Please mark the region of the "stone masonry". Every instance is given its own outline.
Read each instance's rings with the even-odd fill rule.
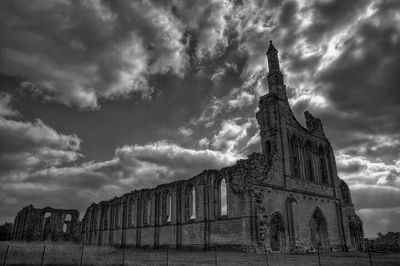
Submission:
[[[56,209],[49,207],[41,209],[36,208],[32,205],[28,205],[18,212],[14,222],[11,238],[12,241],[80,241],[81,229],[79,218],[79,212],[75,210]]]
[[[259,109],[256,115],[260,128],[262,154],[254,153],[232,166],[217,170],[206,170],[190,179],[160,185],[151,189],[136,190],[111,200],[93,204],[87,209],[82,222],[83,241],[88,244],[101,245],[127,245],[139,247],[158,247],[167,246],[179,248],[184,247],[209,248],[214,246],[257,251],[263,250],[300,252],[315,251],[317,247],[328,250],[350,250],[361,249],[363,234],[362,222],[356,214],[352,203],[349,189],[345,182],[338,177],[333,150],[329,141],[325,136],[321,120],[305,111],[306,127],[301,126],[292,113],[286,94],[286,88],[279,64],[278,52],[271,42],[267,52],[269,71],[267,78],[269,93],[260,98]]]

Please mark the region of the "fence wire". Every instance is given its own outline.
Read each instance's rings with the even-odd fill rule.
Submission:
[[[86,245],[69,243],[49,243],[27,242],[2,242],[0,245],[0,260],[3,266],[8,265],[129,265],[216,265],[220,266],[243,265],[265,265],[269,266],[290,265],[377,265],[400,265],[400,253],[382,254],[378,253],[358,252],[327,252],[303,254],[272,253],[266,251],[261,254],[257,254],[216,248],[212,247],[208,250],[204,250],[202,245],[192,245],[192,249],[177,249],[167,246],[155,249],[145,248],[103,246]]]

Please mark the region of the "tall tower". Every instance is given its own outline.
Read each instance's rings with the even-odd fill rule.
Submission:
[[[268,82],[269,92],[277,95],[281,98],[285,98],[286,96],[286,87],[284,84],[283,78],[283,74],[281,72],[279,62],[278,53],[277,49],[273,46],[272,41],[270,41],[269,47],[266,53],[268,59],[269,73],[267,77],[268,78]]]
[[[285,133],[285,120],[286,114],[289,109],[288,100],[286,94],[286,87],[283,80],[283,75],[280,69],[278,54],[278,52],[270,40],[268,49],[266,53],[268,61],[269,72],[267,76],[269,91],[269,93],[261,97],[259,103],[259,109],[256,115],[256,117],[260,127],[260,135],[261,139],[262,153],[269,157],[270,156],[277,158],[278,172],[276,173],[276,177],[280,176],[278,183],[283,186],[286,186],[285,173],[287,167],[285,158],[288,156],[287,151],[287,145],[284,140]]]

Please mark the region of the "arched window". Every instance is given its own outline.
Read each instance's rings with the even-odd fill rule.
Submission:
[[[272,251],[278,251],[282,250],[283,251],[285,247],[285,235],[284,222],[282,216],[278,213],[274,213],[271,217],[269,225],[269,230],[270,244]]]
[[[227,215],[228,211],[227,200],[227,185],[225,179],[226,178],[223,178],[220,183],[220,210],[221,216],[226,215]]]
[[[321,179],[323,180],[321,180],[323,184],[327,184],[329,183],[328,178],[328,176],[326,164],[324,156],[320,156],[320,163]]]
[[[349,189],[347,185],[344,181],[341,181],[340,187],[341,189],[342,198],[345,204],[350,204],[351,202],[350,197],[350,193]]]
[[[171,222],[172,218],[172,199],[171,195],[168,195],[167,202],[167,222]]]
[[[172,199],[171,195],[167,192],[163,195],[162,200],[162,204],[161,208],[162,212],[162,223],[166,223],[171,222],[171,205]]]
[[[129,226],[135,226],[136,210],[135,202],[133,198],[132,197],[129,201]]]
[[[151,199],[149,198],[146,203],[145,212],[145,224],[149,225],[151,222]]]
[[[305,169],[306,177],[309,181],[314,182],[315,180],[314,172],[313,167],[313,160],[312,156],[311,147],[310,143],[307,143],[305,147],[305,154],[306,152],[305,159]]]
[[[191,186],[193,185],[189,185],[186,187],[185,198],[185,217],[186,221],[197,218],[196,217],[196,200],[195,202],[196,194],[195,187]]]
[[[67,229],[69,229],[71,221],[72,221],[72,217],[71,214],[67,214],[65,217],[63,227],[63,232],[66,233],[68,232],[66,231],[70,231]]]
[[[300,165],[299,152],[299,148],[298,143],[295,137],[293,136],[290,141],[290,159],[291,164],[292,178],[300,178]]]
[[[50,227],[51,214],[50,212],[46,212],[43,217],[43,221],[42,228],[43,231],[45,231],[47,230],[45,229]]]
[[[196,192],[195,187],[192,188],[191,203],[191,215],[190,217],[191,219],[195,219],[196,217]]]

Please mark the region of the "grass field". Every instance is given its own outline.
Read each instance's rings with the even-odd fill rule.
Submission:
[[[204,251],[200,250],[194,251],[169,249],[167,254],[167,249],[143,249],[125,248],[125,254],[124,265],[167,265],[167,257],[169,265],[267,265],[265,255],[223,250],[216,250]],[[80,265],[82,252],[82,247],[77,244],[35,243],[14,243],[2,242],[0,245],[0,263],[3,264],[7,246],[10,245],[6,261],[6,265],[41,265],[44,245],[46,245],[43,261],[43,265]],[[123,249],[111,247],[85,246],[83,254],[83,265],[122,265],[123,261]],[[321,265],[363,265],[367,266],[371,264],[367,253],[352,252],[346,253],[324,253],[320,255]],[[287,265],[308,265],[313,266],[318,265],[318,258],[316,254],[289,255],[289,254],[272,253],[268,254],[268,262],[270,266]],[[371,254],[372,265],[400,265],[400,253],[394,254]]]

